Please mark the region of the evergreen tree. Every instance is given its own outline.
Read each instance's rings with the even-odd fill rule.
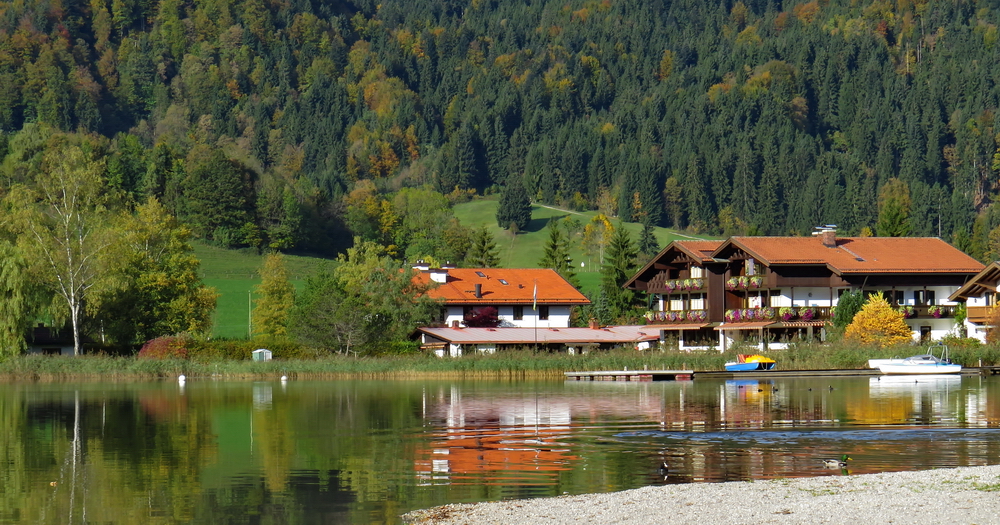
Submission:
[[[529,196],[519,178],[515,176],[511,176],[501,192],[496,214],[497,225],[505,229],[509,229],[513,223],[520,230],[524,230],[528,225],[531,219],[531,204]]]
[[[853,320],[855,316],[865,304],[865,300],[861,291],[858,290],[854,291],[848,291],[841,295],[838,301],[835,312],[833,322],[834,326],[843,329],[847,327]]]
[[[879,236],[890,237],[901,237],[909,235],[911,229],[910,224],[910,210],[911,204],[909,190],[905,182],[895,178],[890,180],[881,188],[879,196],[879,213],[876,231]]]
[[[637,248],[639,258],[638,265],[642,266],[650,259],[656,255],[660,250],[658,242],[654,234],[654,228],[650,219],[646,218],[641,222],[643,226],[639,236]]]
[[[474,231],[473,236],[472,243],[466,258],[466,266],[476,268],[493,268],[498,267],[500,262],[496,244],[492,235],[485,225],[479,229]]]
[[[616,229],[605,253],[604,263],[601,269],[601,292],[605,298],[606,304],[606,318],[600,321],[605,322],[627,321],[631,316],[635,299],[634,293],[623,288],[624,283],[629,279],[636,269],[635,261],[637,252],[628,230],[620,225]]]
[[[569,243],[567,238],[555,219],[551,219],[548,224],[548,231],[549,235],[544,248],[544,254],[542,258],[538,263],[540,267],[553,269],[568,281],[576,287],[579,287],[579,283],[572,265],[572,259],[569,254]]]

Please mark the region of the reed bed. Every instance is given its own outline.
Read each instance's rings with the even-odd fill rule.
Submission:
[[[246,359],[144,359],[95,355],[72,357],[28,355],[0,361],[0,381],[143,380],[176,377],[183,374],[190,378],[263,379],[285,376],[302,379],[406,379],[429,378],[454,379],[562,379],[564,371],[685,369],[699,371],[720,371],[726,361],[733,361],[738,353],[757,353],[756,347],[735,347],[726,352],[685,352],[673,350],[626,350],[594,351],[581,355],[569,355],[565,353],[536,352],[531,349],[510,350],[486,355],[470,354],[457,358],[439,358],[425,354],[371,357],[329,355],[316,358],[278,359],[267,362],[256,362]],[[785,350],[767,352],[783,370],[866,369],[868,359],[908,356],[926,351],[926,347],[908,345],[884,349],[861,347],[843,342],[820,344],[796,344]],[[950,355],[953,361],[968,367],[1000,365],[1000,347],[994,345],[950,344]]]

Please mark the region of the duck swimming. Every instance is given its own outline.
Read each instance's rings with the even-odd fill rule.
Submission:
[[[828,459],[824,460],[824,465],[829,468],[842,468],[847,466],[847,461],[854,459],[845,454],[839,459]]]

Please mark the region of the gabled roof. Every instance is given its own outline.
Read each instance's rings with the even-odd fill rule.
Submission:
[[[488,305],[511,304],[531,305],[534,300],[535,287],[537,283],[537,303],[548,305],[583,305],[590,304],[589,300],[553,269],[450,268],[431,270],[435,272],[447,272],[447,280],[428,292],[428,296],[444,301],[446,305]],[[413,278],[424,283],[431,283],[431,271],[422,271]],[[481,297],[476,297],[476,284],[481,285]]]
[[[964,300],[973,297],[979,297],[986,293],[995,291],[1000,280],[1000,262],[994,261],[988,265],[968,282],[949,296],[949,301]]]
[[[712,256],[726,258],[736,249],[742,250],[767,266],[788,265],[824,265],[837,274],[905,274],[944,273],[967,274],[980,272],[984,267],[980,262],[938,238],[878,237],[858,237],[836,238],[836,247],[827,247],[817,237],[732,237],[714,251]]]
[[[622,287],[631,288],[636,280],[642,277],[651,278],[650,271],[655,266],[669,251],[676,251],[684,254],[696,261],[703,263],[713,262],[712,253],[725,241],[719,240],[675,240],[669,244],[664,248],[644,266],[631,277]]]
[[[454,344],[519,344],[524,345],[536,343],[547,344],[618,344],[659,340],[659,330],[646,327],[634,326],[610,326],[598,328],[515,328],[434,328],[426,327],[418,328],[417,331],[446,342]]]

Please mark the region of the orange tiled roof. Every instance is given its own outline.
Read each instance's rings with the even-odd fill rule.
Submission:
[[[844,237],[836,239],[836,247],[826,247],[818,237],[733,237],[715,252],[725,251],[727,246],[737,246],[767,265],[806,264],[826,265],[838,274],[867,273],[977,273],[983,269],[983,264],[938,238],[876,237]]]
[[[493,269],[471,268],[448,268],[447,280],[428,292],[431,297],[444,300],[447,305],[463,305],[532,304],[535,283],[537,282],[537,300],[538,304],[559,305],[591,304],[589,300],[553,269]],[[414,278],[424,283],[431,282],[430,272],[422,271]],[[475,297],[475,284],[481,284],[482,298]]]
[[[712,260],[712,254],[726,241],[722,240],[676,240],[671,244],[685,251],[693,257],[700,258],[702,262],[707,262]]]

